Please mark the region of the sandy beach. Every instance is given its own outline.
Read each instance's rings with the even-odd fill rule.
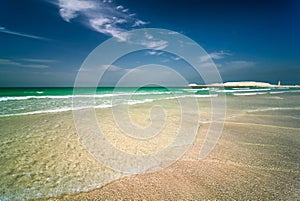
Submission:
[[[215,148],[208,157],[203,160],[198,159],[199,153],[209,126],[210,111],[209,106],[211,98],[199,98],[201,118],[196,139],[185,155],[169,167],[155,172],[133,175],[120,174],[98,163],[88,152],[78,138],[73,120],[72,112],[64,112],[21,116],[1,117],[0,124],[2,129],[1,154],[1,172],[2,195],[19,195],[16,200],[25,198],[31,200],[262,200],[298,200],[300,187],[299,166],[300,162],[299,151],[300,140],[299,133],[300,109],[298,108],[299,97],[298,93],[284,94],[278,94],[243,96],[227,96],[227,115],[222,135]],[[150,108],[156,105],[164,106],[168,114],[168,119],[165,123],[164,136],[150,145],[146,144],[139,150],[128,145],[136,142],[126,140],[126,138],[114,138],[118,132],[111,116],[111,108],[97,109],[96,113],[108,140],[113,143],[121,149],[125,149],[129,152],[144,151],[152,152],[167,145],[174,132],[174,128],[179,122],[179,111],[176,107],[176,100],[162,100],[149,103],[131,105],[130,115],[135,122],[143,126],[149,124],[148,112]]]
[[[136,175],[120,179],[109,184],[101,188],[85,193],[64,196],[59,199],[48,199],[51,200],[270,200],[298,200],[300,191],[299,174],[299,133],[300,129],[297,123],[300,119],[299,111],[294,111],[292,115],[288,109],[274,112],[256,112],[236,118],[228,118],[225,127],[223,135],[213,153],[206,159],[202,161],[197,160],[197,154],[203,139],[202,137],[206,131],[208,125],[203,125],[199,130],[199,136],[196,142],[187,155],[168,168],[158,172],[147,174]],[[273,124],[273,122],[280,119],[281,123],[285,121],[290,123]],[[262,118],[266,121],[261,123],[258,118]]]

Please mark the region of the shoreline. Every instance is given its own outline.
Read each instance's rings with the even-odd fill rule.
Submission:
[[[236,87],[216,87],[213,89],[209,90],[204,87],[199,85],[203,90],[198,90],[198,86],[193,86],[186,88],[179,88],[183,92],[176,92],[175,91],[173,95],[172,92],[168,92],[161,97],[155,96],[147,98],[144,92],[140,94],[134,94],[136,95],[145,96],[141,99],[137,99],[130,102],[129,105],[137,105],[159,101],[169,100],[170,99],[183,98],[187,97],[204,99],[213,98],[220,96],[226,96],[227,98],[231,96],[257,96],[257,97],[266,95],[269,96],[276,96],[279,94],[289,94],[293,93],[297,94],[300,93],[300,88],[296,88],[292,89],[287,86],[273,88],[267,87],[255,87],[253,88],[244,86]],[[47,107],[43,108],[43,104],[40,105],[41,109],[37,108],[32,108],[37,110],[21,110],[26,106],[22,106],[19,113],[15,110],[9,110],[13,113],[8,113],[4,110],[2,114],[0,114],[0,118],[14,116],[23,116],[36,114],[57,113],[93,108],[98,109],[111,108],[117,106],[118,104],[112,106],[112,103],[108,102],[109,103],[100,102],[98,106],[97,102],[95,105],[74,106],[72,101],[75,96],[77,101],[77,97],[76,94],[74,97],[71,95],[39,95],[35,96],[31,95],[29,96],[22,96],[0,97],[0,102],[4,108],[10,109],[13,105],[9,105],[14,101],[17,107],[19,107],[19,102],[21,106],[22,105],[30,103],[30,101],[43,101],[45,105],[49,103],[48,102],[57,100],[61,102],[64,106],[53,108],[50,104],[48,108]],[[116,94],[91,94],[87,95],[81,95],[88,100],[88,98],[97,100],[101,100],[103,98],[108,97],[106,101],[112,101],[108,99]],[[67,100],[64,103],[63,100]],[[126,105],[126,102],[122,103]],[[214,88],[210,86],[209,88]]]

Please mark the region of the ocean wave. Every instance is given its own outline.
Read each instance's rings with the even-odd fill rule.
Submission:
[[[275,94],[288,93],[300,92],[300,90],[287,90],[283,91],[274,91],[268,92],[271,94]]]
[[[63,99],[80,98],[99,98],[110,97],[115,96],[124,95],[126,94],[103,94],[99,95],[58,95],[40,96],[22,96],[0,97],[0,102],[3,101],[20,100],[38,99]]]
[[[218,94],[210,94],[206,95],[194,95],[193,97],[201,98],[205,98],[212,97],[210,98],[217,97],[218,97]]]
[[[240,90],[242,88],[232,88],[232,89],[236,90],[234,89]],[[249,89],[251,88],[246,87],[243,87],[243,89]]]
[[[0,102],[5,101],[17,101],[33,99],[62,99],[83,98],[106,98],[120,96],[135,96],[156,95],[177,95],[184,94],[184,90],[186,92],[190,92],[195,93],[199,91],[207,91],[211,90],[218,93],[233,93],[233,95],[249,95],[266,94],[261,92],[268,92],[271,94],[283,93],[296,92],[300,92],[300,90],[287,90],[283,89],[283,91],[269,91],[273,89],[267,88],[265,89],[235,89],[231,90],[209,89],[183,89],[183,91],[176,91],[154,92],[116,92],[105,94],[82,94],[60,95],[41,95],[19,96],[10,96],[0,97]],[[199,97],[204,97],[209,96],[211,95],[203,95],[199,94]],[[43,94],[41,93],[45,93],[41,91],[37,91],[36,93]]]
[[[200,88],[198,89],[182,89],[183,91],[197,93],[195,92],[202,91],[208,91],[211,89],[207,88]]]
[[[126,103],[129,105],[141,104],[145,103],[152,102],[156,100],[163,100],[161,99],[146,99],[142,100],[131,100]]]
[[[200,95],[190,94],[188,95],[182,95],[166,97],[158,98],[148,98],[140,100],[132,100],[134,99],[128,100],[124,99],[122,100],[117,104],[108,103],[106,102],[102,104],[96,105],[86,105],[88,103],[84,102],[76,102],[79,103],[72,106],[74,107],[65,107],[61,108],[44,110],[40,110],[25,112],[9,114],[6,114],[0,115],[0,117],[16,116],[31,115],[35,114],[52,113],[63,112],[77,110],[92,108],[108,108],[119,105],[125,104],[129,105],[133,105],[147,103],[155,101],[182,98],[189,98],[187,97],[196,98],[213,98],[219,96],[216,94]],[[91,96],[87,96],[84,95],[79,97],[89,97]],[[81,106],[81,105],[85,105],[85,106]]]
[[[233,93],[233,95],[238,96],[244,96],[259,95],[268,94],[268,92],[255,92],[251,93]]]
[[[36,114],[51,113],[64,112],[73,110],[74,109],[69,107],[67,108],[54,109],[50,110],[41,110],[28,112],[20,113],[10,114],[0,115],[0,117],[3,117],[18,116],[31,115]],[[80,109],[84,109],[86,108],[82,108]]]
[[[20,100],[39,99],[62,99],[81,98],[101,98],[118,96],[122,96],[141,95],[154,95],[167,94],[171,94],[171,92],[153,92],[149,93],[143,92],[140,92],[136,93],[118,93],[104,94],[86,95],[57,95],[39,96],[12,96],[0,97],[0,102],[3,101],[12,101],[16,100],[16,101]]]
[[[20,100],[37,99],[64,99],[70,98],[74,97],[70,95],[66,95],[64,96],[14,96],[0,97],[0,102],[3,101]]]

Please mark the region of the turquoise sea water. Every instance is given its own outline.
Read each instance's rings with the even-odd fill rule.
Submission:
[[[211,89],[205,88],[194,89],[188,88],[170,88],[154,87],[134,89],[132,88],[120,88],[116,89],[107,87],[109,88],[97,88],[96,90],[91,88],[84,88],[76,89],[75,93],[72,88],[0,88],[0,117],[4,116],[25,115],[43,113],[68,111],[85,107],[105,108],[120,104],[140,104],[157,100],[175,98],[179,96],[191,96],[199,98],[204,97],[212,97],[225,94],[228,96],[246,96],[274,94],[289,93],[300,92],[300,89],[292,88],[228,88],[224,89],[212,88]],[[72,103],[74,97],[80,98],[81,103],[79,108],[77,103],[75,108]]]

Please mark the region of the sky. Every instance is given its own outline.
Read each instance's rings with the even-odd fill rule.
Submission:
[[[127,31],[145,28],[157,28],[166,29],[177,32],[186,36],[198,43],[208,54],[215,64],[224,82],[250,80],[268,82],[275,84],[280,80],[282,84],[300,84],[300,1],[294,0],[262,0],[258,1],[250,0],[128,0],[1,0],[0,5],[0,87],[34,87],[53,86],[60,87],[73,86],[76,76],[80,70],[82,64],[87,57],[96,47],[112,37],[122,41],[126,40]],[[164,41],[156,40],[156,42],[162,42],[159,49],[137,52],[124,56],[114,63],[103,81],[103,85],[114,85],[130,68],[153,63],[168,66],[176,70],[185,77],[188,83],[198,83],[202,82],[186,61],[174,55],[163,52]],[[151,65],[145,76],[155,76],[157,68],[151,72]],[[163,78],[173,83],[171,75]],[[154,47],[148,44],[148,48]],[[108,54],[108,50],[102,54]]]

